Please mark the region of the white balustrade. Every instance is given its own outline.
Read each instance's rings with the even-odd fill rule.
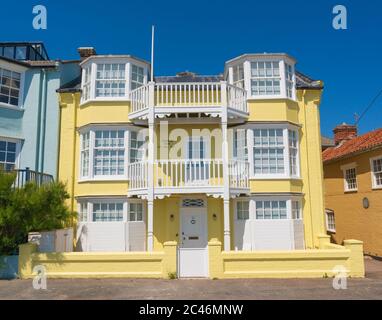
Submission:
[[[233,188],[249,188],[249,163],[248,161],[240,160],[230,160],[229,163],[229,175],[230,187]]]
[[[227,93],[228,107],[243,112],[248,112],[246,97],[246,93],[245,89],[232,85],[227,84]]]
[[[128,164],[128,171],[127,169],[129,184],[129,188],[130,190],[143,189],[147,188],[147,175],[148,165],[147,161],[139,161],[141,162],[137,162]]]

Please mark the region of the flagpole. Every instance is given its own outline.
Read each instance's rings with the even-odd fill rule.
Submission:
[[[155,81],[154,80],[154,72],[153,74],[154,66],[154,41],[155,27],[156,26],[152,25],[152,33],[151,50],[151,82]]]

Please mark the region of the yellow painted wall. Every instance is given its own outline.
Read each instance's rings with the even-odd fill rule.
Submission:
[[[268,100],[253,100],[249,101],[250,121],[261,122],[286,122],[299,125],[300,176],[301,180],[297,179],[277,180],[263,180],[255,179],[250,181],[251,193],[280,193],[284,192],[299,193],[303,194],[303,214],[305,233],[305,243],[307,248],[313,248],[317,246],[317,236],[325,231],[323,187],[323,176],[321,152],[321,140],[319,107],[321,96],[321,90],[297,90],[296,101],[285,99],[276,100],[272,99]]]
[[[324,165],[325,203],[326,208],[334,210],[335,215],[336,233],[332,234],[332,240],[336,243],[342,244],[344,239],[355,238],[363,241],[365,252],[372,255],[382,256],[382,189],[372,189],[372,179],[369,159],[378,156],[382,156],[382,149],[363,153],[359,155],[330,163]],[[358,191],[354,192],[344,192],[344,180],[341,166],[356,162],[356,166]],[[370,205],[368,209],[363,208],[362,199],[367,197]]]
[[[325,231],[324,222],[324,207],[322,178],[321,143],[319,115],[320,90],[297,90],[297,102],[286,100],[271,100],[249,101],[250,121],[267,121],[282,122],[286,121],[300,125],[300,167],[302,179],[280,180],[251,180],[251,193],[303,193],[303,206],[305,233],[305,243],[308,249],[317,246],[317,235]],[[79,171],[79,136],[77,129],[86,125],[96,123],[129,124],[128,116],[129,102],[95,102],[79,105],[80,94],[62,93],[60,97],[61,125],[60,130],[60,150],[59,179],[67,183],[69,192],[72,196],[96,196],[100,195],[127,196],[128,181],[78,182]],[[157,250],[161,250],[163,241],[174,240],[174,227],[176,219],[169,223],[168,213],[179,207],[175,205],[176,197],[164,200],[156,200],[154,218],[154,246]],[[210,221],[211,216],[209,212],[209,237],[222,241],[223,226],[222,221],[222,203],[215,199],[209,199],[209,210],[215,211],[219,218],[215,221]],[[197,124],[191,125],[181,124],[169,126],[169,133],[180,128],[190,135],[192,128],[205,129],[201,135],[208,135],[215,129],[220,129],[220,124]],[[218,142],[213,140],[211,158],[221,158],[221,149]],[[168,154],[167,146],[159,143],[156,150],[156,158],[160,160],[161,152]],[[76,210],[76,204],[73,197],[70,202],[72,208]],[[220,231],[215,230],[213,226],[219,225]],[[160,135],[157,127],[157,135],[159,140]]]

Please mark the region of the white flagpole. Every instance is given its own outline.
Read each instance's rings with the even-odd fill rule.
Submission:
[[[152,25],[152,33],[151,50],[151,82],[155,81],[154,80],[154,72],[153,74],[154,66],[154,41],[155,27],[156,26]]]

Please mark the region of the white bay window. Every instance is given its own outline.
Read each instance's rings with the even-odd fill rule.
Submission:
[[[129,99],[129,92],[147,83],[148,65],[130,58],[113,57],[109,58],[101,57],[94,57],[83,64],[82,67],[82,79],[81,90],[82,88],[81,103],[91,100],[125,100]]]
[[[304,233],[302,215],[301,197],[297,196],[270,196],[254,196],[250,198],[240,198],[235,200],[234,205],[235,210],[234,215],[234,236],[235,250],[281,250],[304,249]]]
[[[80,140],[80,180],[123,180],[127,179],[127,167],[128,163],[137,162],[144,158],[145,152],[144,143],[140,137],[141,136],[137,131],[119,127],[119,128],[95,127],[81,133]]]
[[[253,125],[249,131],[248,138],[249,143],[248,148],[252,150],[250,159],[252,177],[264,179],[271,178],[299,178],[299,144],[298,131],[293,126],[261,125]]]
[[[280,95],[281,91],[280,86],[281,79],[280,74],[279,61],[259,61],[257,62],[251,62],[251,95],[253,96],[276,95]]]

